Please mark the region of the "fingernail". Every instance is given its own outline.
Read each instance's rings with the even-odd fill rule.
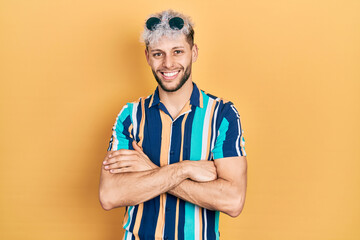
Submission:
[[[110,166],[105,166],[105,169],[108,169],[109,167]]]
[[[112,173],[115,171],[112,169],[109,171]]]
[[[110,153],[108,157],[110,158],[112,155]]]
[[[106,164],[107,163],[106,159],[104,162],[103,160],[103,164]]]

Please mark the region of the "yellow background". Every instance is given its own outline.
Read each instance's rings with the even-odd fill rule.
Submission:
[[[221,214],[221,239],[360,239],[360,128],[360,2],[356,0],[329,0],[217,1],[157,1],[33,0],[2,0],[0,4],[0,160],[0,239],[77,239],[121,239],[123,208],[105,212],[98,202],[98,186],[101,163],[106,151],[115,117],[125,103],[152,93],[156,85],[144,56],[144,46],[138,41],[144,19],[151,13],[170,8],[181,11],[191,16],[195,23],[195,37],[200,49],[199,58],[193,67],[194,81],[207,92],[233,100],[241,115],[245,134],[249,166],[247,199],[243,213],[236,220]]]

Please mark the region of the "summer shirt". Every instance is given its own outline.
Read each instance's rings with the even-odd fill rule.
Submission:
[[[126,104],[119,113],[114,124],[108,150],[133,149],[131,141],[136,140],[150,160],[159,167],[185,160],[210,160],[238,156],[246,156],[244,146],[245,142],[238,112],[232,103],[216,97],[201,90],[193,82],[193,89],[190,99],[185,105],[180,114],[174,120],[170,115],[164,104],[160,101],[158,87],[152,95],[142,98],[135,102]],[[126,207],[123,225],[125,232],[124,239],[182,239],[191,240],[199,239],[206,240],[219,239],[219,212],[203,208],[169,194],[165,193],[150,200],[135,206]]]

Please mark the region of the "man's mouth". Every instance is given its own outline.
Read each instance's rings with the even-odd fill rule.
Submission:
[[[181,70],[176,70],[178,71],[165,72],[161,72],[162,76],[167,80],[171,80],[176,78],[178,75],[180,71]]]

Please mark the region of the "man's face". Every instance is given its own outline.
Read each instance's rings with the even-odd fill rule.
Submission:
[[[157,44],[149,45],[146,51],[145,50],[147,61],[151,68],[155,78],[158,83],[163,90],[169,92],[175,92],[183,86],[187,80],[191,79],[191,70],[192,62],[195,62],[197,58],[197,46],[195,45],[191,48],[189,44],[186,40],[185,35],[180,35],[182,36],[175,39],[171,39],[165,36],[160,39]]]

